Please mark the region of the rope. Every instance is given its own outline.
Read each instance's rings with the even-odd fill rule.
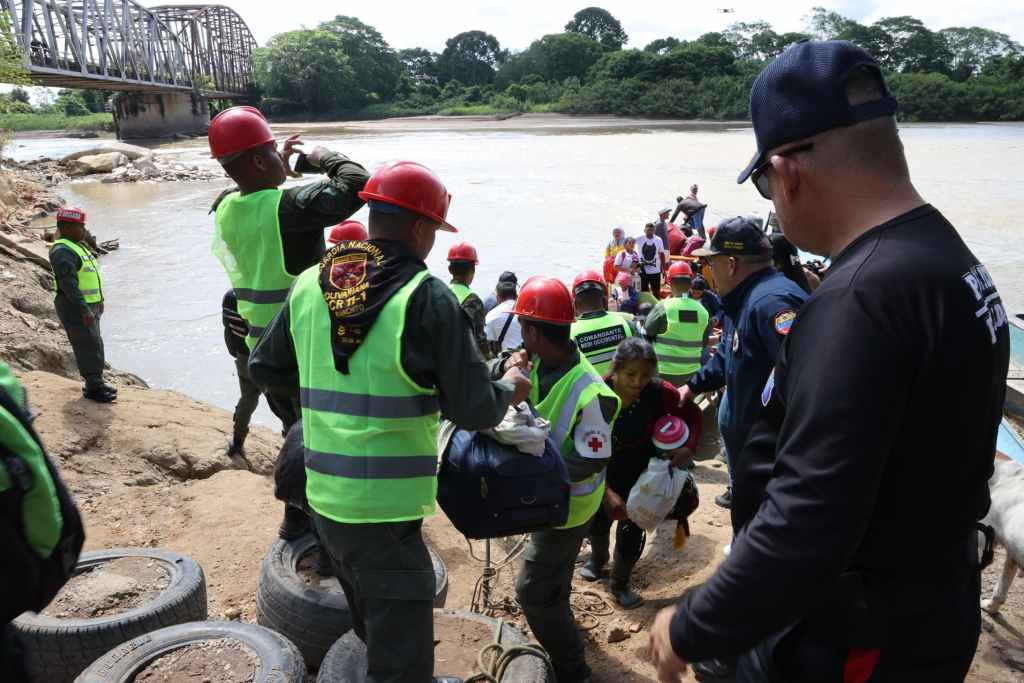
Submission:
[[[574,613],[574,617],[580,629],[586,631],[596,628],[601,622],[601,617],[611,616],[615,613],[614,608],[597,592],[590,590],[580,591],[573,589],[570,596],[570,606]]]
[[[477,667],[481,671],[465,679],[465,683],[500,683],[504,677],[507,669],[516,657],[527,655],[538,657],[543,661],[554,680],[554,668],[549,656],[540,644],[532,641],[528,643],[506,647],[501,644],[501,637],[504,626],[504,621],[499,619],[496,626],[494,641],[481,649],[477,658]]]
[[[482,574],[478,577],[475,584],[471,602],[470,610],[476,613],[493,616],[498,612],[502,612],[512,615],[518,614],[519,608],[517,604],[507,596],[497,603],[492,601],[490,595],[491,590],[498,580],[501,570],[510,565],[522,552],[529,537],[524,534],[500,562],[484,567]],[[471,559],[479,563],[486,563],[483,559],[476,556],[472,542],[466,537],[466,541]]]

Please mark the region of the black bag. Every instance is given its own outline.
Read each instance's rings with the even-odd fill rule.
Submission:
[[[687,480],[672,510],[666,518],[684,521],[699,507],[699,493],[694,479],[692,475],[687,476]]]
[[[25,466],[22,458],[0,443],[0,457],[11,479],[12,486],[0,494],[0,545],[6,554],[0,564],[0,625],[12,620],[20,613],[29,610],[38,612],[45,608],[74,572],[84,540],[84,529],[77,507],[32,426],[29,416],[5,391],[0,390],[0,406],[17,419],[42,450],[47,472],[53,483],[62,519],[60,535],[56,545],[48,557],[40,558],[30,546],[25,535],[26,522],[23,517],[22,499],[33,485],[32,474]]]
[[[543,456],[536,457],[500,443],[484,433],[456,429],[443,455],[438,480],[437,500],[456,529],[470,539],[497,538],[561,526],[568,519],[570,483],[566,466],[556,445],[549,437]]]

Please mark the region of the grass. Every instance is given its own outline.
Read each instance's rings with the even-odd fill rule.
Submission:
[[[100,131],[110,131],[114,129],[113,115],[109,113],[95,113],[82,116],[70,117],[60,113],[46,114],[31,113],[33,114],[0,114],[0,129],[13,132],[51,130]]]

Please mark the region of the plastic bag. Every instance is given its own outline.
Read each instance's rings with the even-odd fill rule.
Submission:
[[[505,418],[496,426],[483,432],[500,443],[514,447],[521,452],[539,457],[545,452],[545,443],[550,431],[550,424],[547,420],[534,415],[527,404],[523,403],[518,406],[509,406]]]
[[[687,480],[687,473],[672,467],[670,461],[655,457],[650,460],[647,467],[629,493],[627,504],[627,513],[630,520],[648,532],[654,531],[658,524],[665,520],[674,507]]]

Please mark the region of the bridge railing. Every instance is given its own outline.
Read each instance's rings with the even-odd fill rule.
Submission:
[[[13,31],[33,81],[45,85],[116,90],[171,91],[199,90],[205,95],[231,97],[245,94],[252,79],[250,53],[257,45],[244,21],[234,11],[222,6],[170,6],[148,9],[131,0],[0,0],[0,9],[9,15]]]

